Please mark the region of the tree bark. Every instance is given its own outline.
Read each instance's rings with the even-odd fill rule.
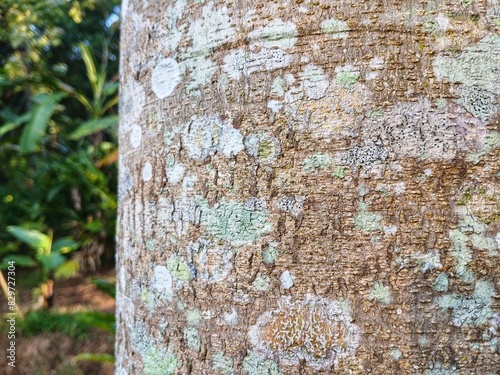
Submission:
[[[499,182],[500,6],[497,0],[387,1],[167,1],[125,0],[122,7],[121,92],[116,374],[492,374],[500,369],[500,189]]]

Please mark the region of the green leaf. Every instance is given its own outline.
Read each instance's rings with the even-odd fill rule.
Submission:
[[[107,294],[113,297],[114,299],[116,296],[116,283],[105,279],[93,279],[92,282],[94,284],[102,291]]]
[[[13,120],[8,122],[0,127],[0,137],[1,137],[5,134],[17,128],[29,120],[31,116],[31,112],[29,112],[19,116]]]
[[[59,92],[54,94],[39,94],[34,98],[35,104],[30,121],[23,130],[20,140],[20,146],[21,152],[25,153],[34,152],[36,149],[39,142],[45,134],[48,123],[57,107],[58,103],[66,94],[66,93]]]
[[[29,256],[25,255],[8,255],[2,259],[2,263],[0,265],[0,269],[4,269],[8,268],[9,264],[9,262],[15,262],[15,266],[18,267],[35,267],[37,264],[33,258]]]
[[[87,76],[91,84],[94,92],[96,87],[97,81],[97,71],[93,57],[89,47],[83,43],[79,43],[79,47],[82,58],[86,67]]]
[[[54,278],[57,280],[63,278],[69,278],[73,276],[78,273],[79,269],[79,262],[74,260],[68,260],[62,264],[55,270],[54,274]]]
[[[7,229],[8,232],[22,242],[28,245],[36,250],[41,250],[45,253],[50,252],[52,242],[50,237],[36,230],[31,230],[16,226],[8,226]]]
[[[115,314],[111,313],[107,313],[94,311],[89,311],[81,314],[79,317],[80,320],[90,325],[103,330],[107,332],[114,333],[115,329],[116,321]]]
[[[99,220],[92,220],[94,221],[85,224],[84,228],[89,231],[95,233],[97,233],[103,230],[104,228],[104,224]]]
[[[62,255],[58,253],[53,253],[49,254],[37,254],[36,258],[43,266],[50,270],[54,270],[58,268],[59,266],[65,262],[66,258]]]
[[[82,353],[77,355],[73,358],[76,361],[87,361],[105,363],[114,363],[116,358],[112,355],[108,354]]]
[[[75,250],[79,247],[79,243],[75,241],[69,237],[66,237],[59,239],[53,243],[52,248],[52,252],[56,252],[60,253],[65,254],[69,253]]]
[[[119,86],[118,82],[113,82],[109,83],[110,82],[106,83],[103,90],[103,94],[106,96],[110,96],[115,94],[116,93],[117,93]]]
[[[73,140],[77,140],[92,134],[109,128],[118,124],[118,115],[114,115],[98,119],[91,120],[83,123],[74,131],[68,137]]]

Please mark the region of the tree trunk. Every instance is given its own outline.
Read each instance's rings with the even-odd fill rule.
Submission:
[[[500,7],[497,0],[402,1],[393,0],[299,1],[166,1],[124,0],[122,25],[119,220],[116,374],[490,374],[500,369],[500,190],[499,181]]]

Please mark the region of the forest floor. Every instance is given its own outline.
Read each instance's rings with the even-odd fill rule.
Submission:
[[[112,375],[114,370],[113,363],[106,363],[83,361],[75,361],[75,356],[82,353],[105,354],[113,355],[114,349],[114,334],[97,328],[91,328],[76,337],[59,332],[51,332],[32,335],[25,332],[16,332],[15,345],[16,350],[15,367],[8,366],[7,352],[10,344],[7,331],[4,327],[0,332],[0,347],[2,351],[0,358],[0,374],[11,375]],[[67,280],[60,280],[55,283],[54,290],[54,304],[50,312],[76,314],[88,311],[93,311],[114,314],[115,308],[115,299],[98,289],[92,282],[90,277],[77,276]],[[21,306],[28,306],[31,302],[31,289],[19,286],[17,290]],[[0,326],[5,327],[6,322],[7,302],[2,292],[0,299],[0,309],[2,320]],[[114,269],[94,273],[91,278],[98,279],[114,280]],[[54,322],[46,322],[48,326]],[[40,324],[44,324],[43,320]]]

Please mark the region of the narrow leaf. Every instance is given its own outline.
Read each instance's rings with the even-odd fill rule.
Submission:
[[[31,116],[31,112],[28,112],[3,125],[0,128],[0,137],[1,137],[5,134],[17,128],[29,120]]]
[[[91,120],[82,124],[74,131],[69,135],[70,139],[75,140],[80,139],[84,137],[109,128],[118,124],[118,116],[115,115],[106,117],[98,119]]]
[[[35,104],[31,118],[28,124],[23,130],[20,141],[20,146],[21,152],[25,153],[34,152],[39,142],[45,134],[48,123],[57,107],[58,102],[67,94],[59,92],[55,94],[40,94],[34,98]]]
[[[87,76],[93,88],[94,93],[95,92],[97,81],[97,72],[94,60],[91,52],[89,47],[82,43],[80,43],[79,46],[82,58],[86,67]]]

